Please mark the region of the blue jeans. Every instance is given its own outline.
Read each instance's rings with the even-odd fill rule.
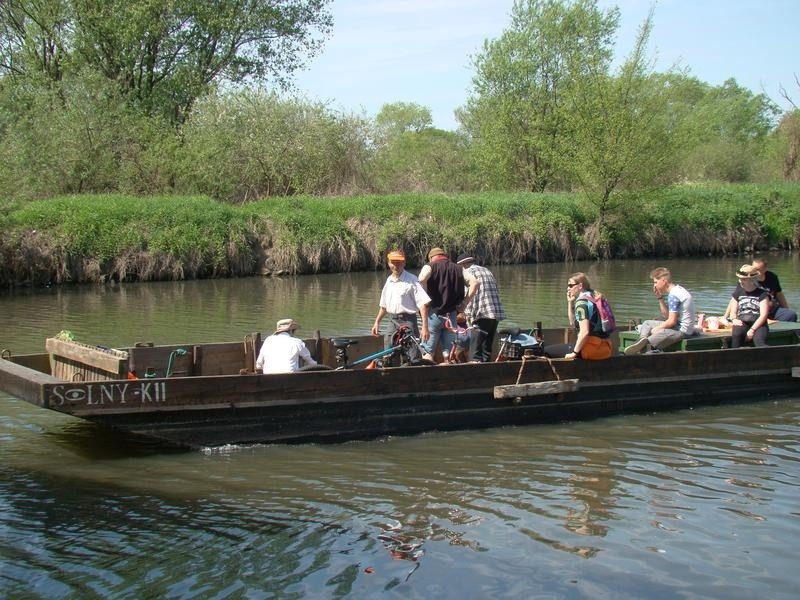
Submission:
[[[434,313],[429,315],[428,319],[429,337],[428,341],[421,344],[425,353],[433,355],[439,342],[441,341],[442,353],[446,358],[449,354],[455,337],[455,333],[444,327],[446,318],[449,317],[451,326],[455,327],[457,315],[456,311],[452,311],[444,316]]]
[[[786,322],[797,322],[797,313],[793,310],[781,307],[779,307],[771,318],[779,321]]]

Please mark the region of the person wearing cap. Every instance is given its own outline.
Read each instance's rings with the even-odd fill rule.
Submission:
[[[471,346],[470,361],[490,362],[495,337],[499,322],[506,317],[500,298],[496,280],[492,272],[488,269],[475,263],[474,257],[465,253],[457,257],[456,264],[462,268],[467,291],[463,304],[463,311],[467,319],[468,324],[475,326],[484,333],[476,344]]]
[[[276,325],[276,330],[274,334],[266,338],[262,344],[256,362],[256,371],[260,371],[264,374],[289,373],[300,370],[300,359],[304,361],[304,366],[312,366],[317,365],[303,341],[293,336],[294,332],[299,329],[299,325],[291,318],[279,320]]]
[[[753,259],[752,264],[758,271],[759,275],[757,281],[758,285],[768,291],[770,295],[770,311],[769,318],[774,320],[788,322],[797,322],[797,314],[794,310],[790,309],[786,298],[784,294],[777,275],[774,272],[767,270],[767,262],[762,258],[758,257]]]
[[[736,348],[752,342],[756,346],[767,346],[768,321],[770,306],[770,292],[758,285],[759,269],[752,265],[743,265],[736,273],[739,282],[734,290],[731,300],[732,304],[732,324],[731,347]]]
[[[384,285],[381,293],[378,312],[371,330],[372,336],[379,336],[381,322],[386,315],[390,317],[391,329],[385,336],[385,348],[391,347],[394,333],[402,326],[408,326],[413,332],[414,336],[424,341],[428,339],[428,305],[430,298],[421,285],[416,275],[405,270],[406,257],[402,251],[397,250],[387,253],[388,265],[391,272]],[[421,334],[417,324],[417,311],[421,314],[422,328]]]
[[[442,354],[446,362],[453,343],[456,337],[453,329],[457,321],[457,311],[465,297],[465,282],[462,268],[450,261],[443,249],[435,246],[428,253],[428,263],[420,270],[419,279],[431,299],[428,318],[429,339],[422,344],[424,352],[423,359],[432,360],[438,344],[441,340]]]
[[[648,351],[655,350],[659,351],[676,343],[685,338],[696,335],[696,317],[693,296],[683,287],[673,282],[670,270],[662,266],[651,271],[650,276],[653,283],[653,293],[657,299],[663,320],[647,320],[642,323],[639,329],[640,338],[624,350],[624,355],[633,355]]]

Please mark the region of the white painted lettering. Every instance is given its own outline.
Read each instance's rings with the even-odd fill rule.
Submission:
[[[55,397],[55,404],[59,406],[63,406],[65,400],[62,394],[63,386],[57,385],[52,388],[49,400],[52,404]]]
[[[140,396],[142,402],[153,402],[152,396],[150,396],[152,384],[150,382],[141,384]]]

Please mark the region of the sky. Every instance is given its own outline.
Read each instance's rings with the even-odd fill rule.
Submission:
[[[498,38],[509,24],[513,0],[332,0],[331,9],[334,20],[333,31],[320,53],[309,61],[306,70],[295,75],[296,92],[310,100],[325,102],[331,109],[374,117],[384,103],[411,102],[430,108],[435,128],[456,130],[455,109],[467,103],[473,74],[472,58],[481,51],[484,41]],[[789,103],[781,97],[780,86],[786,89],[796,105],[800,105],[800,89],[794,77],[800,78],[800,44],[797,27],[800,22],[800,0],[660,0],[655,3],[654,25],[647,54],[655,60],[655,70],[662,72],[676,66],[689,70],[688,74],[714,86],[732,78],[755,93],[765,93],[783,109],[789,109]],[[631,51],[638,29],[654,3],[649,0],[597,0],[600,8],[620,7],[620,21],[615,52],[619,61]]]

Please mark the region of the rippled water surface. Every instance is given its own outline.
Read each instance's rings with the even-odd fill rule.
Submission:
[[[198,452],[178,452],[49,412],[0,393],[0,598],[364,598],[378,596],[410,598],[796,598],[800,583],[800,399],[756,402],[678,412],[610,418],[591,422],[423,435],[334,445],[228,447]],[[4,326],[0,346],[20,352],[41,351],[44,337],[69,328],[81,339],[118,346],[145,339],[160,342],[234,339],[284,316],[294,316],[308,329],[350,334],[369,330],[384,273],[343,276],[155,284],[17,292],[0,295]],[[510,315],[516,321],[562,324],[563,283],[576,265],[495,268]],[[579,264],[613,300],[620,319],[648,316],[647,275],[651,262]],[[722,312],[732,285],[731,273],[742,259],[670,262],[707,312]],[[796,257],[773,259],[793,305],[800,305]]]

